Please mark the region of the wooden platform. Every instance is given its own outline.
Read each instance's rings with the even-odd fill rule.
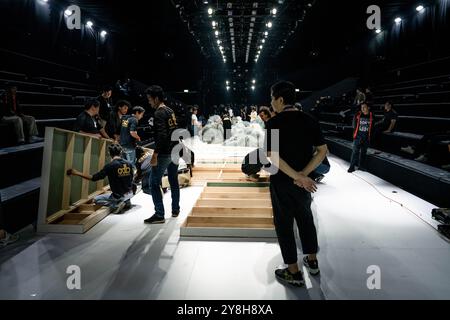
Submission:
[[[192,181],[193,185],[200,185],[204,187],[203,191],[181,228],[180,233],[181,237],[210,237],[263,238],[276,238],[273,222],[273,214],[271,203],[268,179],[268,175],[262,175],[257,182],[251,181],[240,171],[242,159],[233,158],[234,163],[230,163],[228,158],[224,158],[221,163],[210,163],[206,161],[199,161],[194,168]]]

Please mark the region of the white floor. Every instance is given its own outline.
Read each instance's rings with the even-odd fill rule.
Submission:
[[[179,228],[202,189],[198,187],[183,189],[181,193],[182,213],[178,219],[168,218],[165,225],[144,225],[143,220],[153,213],[151,198],[141,193],[131,200],[135,207],[123,215],[110,215],[84,235],[49,234],[45,235],[25,235],[23,241],[0,250],[0,299],[262,299],[450,299],[450,244],[438,234],[430,217],[430,211],[434,206],[387,183],[365,172],[346,173],[347,163],[335,157],[330,157],[332,168],[315,195],[313,207],[319,236],[321,277],[306,276],[308,285],[304,288],[292,288],[281,285],[274,278],[274,269],[283,263],[277,242],[205,239],[185,240],[179,238]],[[81,290],[68,290],[67,285],[67,266],[78,265],[81,271]],[[380,289],[369,290],[367,268],[373,265],[380,267]],[[170,209],[170,193],[164,198],[166,207]]]

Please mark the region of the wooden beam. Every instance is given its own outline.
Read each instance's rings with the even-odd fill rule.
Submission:
[[[98,167],[98,171],[102,170],[105,165],[106,153],[106,141],[104,140],[100,140],[100,150]],[[104,185],[104,179],[102,180],[97,181],[97,189],[101,189]]]
[[[191,214],[193,215],[193,216],[197,214],[204,215],[205,213],[209,213],[213,212],[222,215],[226,215],[230,213],[232,213],[241,216],[245,216],[245,215],[250,213],[251,215],[258,214],[262,214],[273,215],[273,211],[272,208],[224,208],[198,207],[193,207]]]
[[[64,177],[62,201],[62,209],[68,209],[70,205],[71,183],[71,177],[66,175],[65,172],[73,166],[73,159],[75,140],[75,134],[70,132],[67,136],[66,155],[65,160],[64,173]]]
[[[237,201],[234,199],[220,199],[202,199],[198,200],[196,206],[201,207],[207,207],[240,208],[271,208],[271,199],[241,199]]]
[[[90,173],[91,151],[92,153],[92,138],[90,137],[85,137],[84,143],[85,142],[83,161],[83,173],[89,175]],[[89,185],[90,181],[86,179],[82,179],[82,185],[81,198],[87,198],[89,191]]]

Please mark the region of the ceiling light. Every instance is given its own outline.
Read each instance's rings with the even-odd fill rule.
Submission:
[[[420,5],[416,7],[416,11],[421,12],[425,9],[423,5]]]
[[[382,30],[380,29],[376,29],[375,33],[376,32],[378,34],[382,32]]]
[[[277,14],[277,9],[275,8],[272,9],[272,14],[275,15]]]
[[[254,90],[255,90],[255,86],[251,86],[251,89]]]
[[[300,92],[300,89],[295,89],[295,92]]]
[[[273,25],[272,22],[268,22],[267,25],[268,28],[272,28]]]
[[[268,35],[268,31],[265,31],[264,34],[267,38]]]
[[[87,21],[86,25],[88,28],[92,28],[93,26],[93,22],[91,21]]]
[[[226,84],[227,85],[229,85],[229,81],[227,79]]]
[[[100,36],[104,38],[107,34],[108,33],[104,30],[102,30],[100,34]]]
[[[226,86],[226,90],[229,91],[230,90],[230,86]]]
[[[212,25],[214,28],[217,24],[216,21],[212,21]]]
[[[219,31],[216,30],[215,33],[216,36],[219,36]]]
[[[254,80],[253,78],[252,83],[255,84],[256,82],[255,78]]]
[[[262,39],[262,43],[265,43],[265,39]]]
[[[394,20],[396,22],[394,23],[400,24],[402,20],[402,18],[398,17]]]
[[[258,48],[263,49],[263,45],[259,45],[261,46]]]
[[[208,8],[208,14],[211,15],[213,14],[213,9],[212,8]]]
[[[220,45],[221,44],[221,40],[217,40],[217,44]]]
[[[68,9],[67,8],[64,12],[65,15],[67,16],[71,16],[73,13],[73,11]]]
[[[186,89],[185,88],[184,93],[189,93],[189,91],[190,90]]]

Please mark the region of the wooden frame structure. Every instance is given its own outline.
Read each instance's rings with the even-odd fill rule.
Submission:
[[[180,233],[181,237],[218,237],[257,238],[276,238],[273,222],[273,214],[269,189],[269,174],[263,173],[258,181],[249,181],[241,171],[242,158],[223,158],[222,162],[197,161],[193,171],[192,185],[204,186],[203,191],[187,218],[181,226]]]
[[[94,197],[109,190],[107,179],[94,182],[74,176],[68,177],[65,172],[70,168],[74,168],[86,174],[90,174],[101,170],[109,159],[106,150],[112,141],[96,138],[89,135],[51,127],[46,127],[45,137],[41,184],[37,231],[41,232],[84,233],[109,214],[109,208],[96,205],[92,201]]]

